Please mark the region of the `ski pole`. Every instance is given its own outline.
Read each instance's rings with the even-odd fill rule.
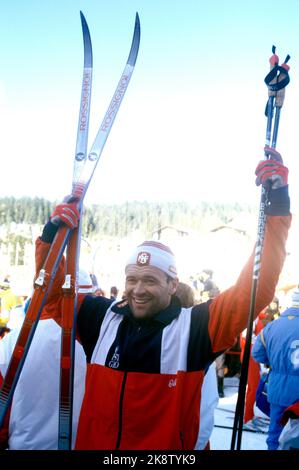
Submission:
[[[235,450],[236,438],[237,436],[237,450],[241,449],[244,410],[248,372],[251,349],[251,343],[255,310],[256,296],[261,263],[262,252],[266,221],[265,209],[267,202],[268,190],[262,185],[258,219],[258,227],[253,270],[249,315],[248,319],[246,339],[242,366],[239,387],[231,444],[231,450]],[[278,65],[278,58],[275,53],[275,45],[272,49],[273,54],[270,59],[270,73],[266,76],[265,81],[268,87],[268,92],[269,96],[266,108],[267,123],[266,130],[266,146],[276,147],[277,137],[279,125],[280,111],[283,104],[285,93],[285,88],[289,82],[288,72],[289,68],[286,64],[290,57],[288,55],[282,67]],[[275,107],[275,112],[274,127],[272,137],[271,136],[272,124]],[[265,158],[268,158],[266,151]]]
[[[268,100],[266,106],[265,114],[267,118],[266,135],[266,145],[270,147],[271,139],[272,124],[274,113],[274,106],[275,92],[269,89],[268,90]],[[278,64],[279,60],[278,56],[275,53],[276,49],[275,46],[272,46],[272,55],[269,60],[270,64],[270,71],[274,69]]]

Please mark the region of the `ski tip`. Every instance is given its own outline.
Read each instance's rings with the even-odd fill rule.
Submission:
[[[140,40],[140,20],[138,12],[136,12],[135,16],[135,20],[134,35],[136,30],[137,34],[138,32],[139,38],[139,42]]]
[[[82,11],[80,9],[80,15],[82,28],[84,47],[84,67],[88,68],[92,68],[92,61],[93,63],[92,56],[92,47],[89,29],[87,22],[84,15]]]
[[[132,42],[130,53],[128,58],[127,63],[133,66],[135,65],[139,49],[140,39],[140,21],[138,12],[137,11],[135,17],[135,21],[134,32]]]
[[[82,26],[83,27],[81,28],[86,27],[88,28],[87,22],[85,17],[82,11],[80,9],[80,17]]]

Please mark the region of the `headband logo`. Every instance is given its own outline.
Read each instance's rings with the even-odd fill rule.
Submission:
[[[145,252],[140,252],[137,257],[137,265],[141,266],[148,265],[149,265],[151,255],[149,253]]]

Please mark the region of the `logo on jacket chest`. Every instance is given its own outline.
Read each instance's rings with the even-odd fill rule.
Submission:
[[[119,368],[119,354],[118,352],[119,348],[120,347],[116,346],[114,353],[111,360],[109,362],[109,367],[115,369]]]
[[[176,379],[170,379],[169,384],[168,382],[168,386],[169,388],[176,387],[177,381]]]

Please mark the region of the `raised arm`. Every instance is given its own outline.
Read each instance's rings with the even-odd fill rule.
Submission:
[[[262,258],[255,305],[255,316],[272,301],[286,254],[285,247],[289,227],[291,222],[290,205],[287,182],[288,170],[282,163],[280,155],[274,150],[268,149],[271,158],[260,163],[256,170],[256,185],[262,184],[267,188],[272,185],[268,192],[268,202],[265,209],[267,216]],[[209,334],[211,339],[213,352],[228,349],[234,342],[236,337],[247,325],[250,306],[254,257],[254,251],[243,269],[235,285],[215,298],[210,305]]]

